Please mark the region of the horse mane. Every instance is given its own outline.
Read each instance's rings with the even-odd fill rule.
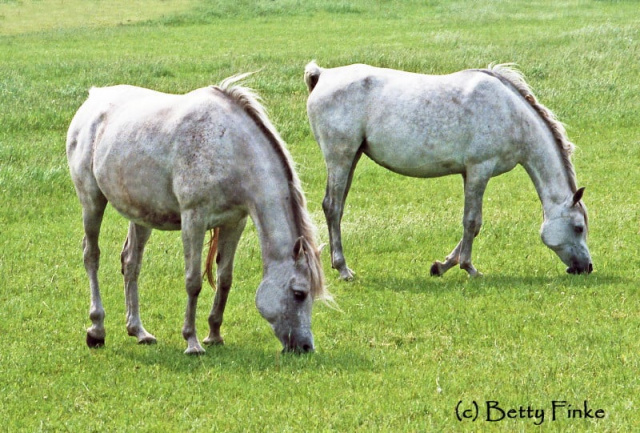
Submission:
[[[320,258],[320,250],[316,243],[316,228],[311,219],[306,206],[306,200],[302,190],[301,183],[294,168],[294,164],[284,141],[268,118],[266,111],[260,102],[260,98],[252,89],[236,84],[253,73],[245,73],[226,78],[217,86],[212,86],[231,99],[246,112],[268,139],[284,166],[290,188],[292,209],[295,223],[299,230],[299,234],[302,239],[302,247],[309,265],[311,286],[310,291],[313,298],[330,302],[332,298],[325,286],[324,275]]]
[[[562,156],[562,162],[568,176],[569,185],[573,194],[577,191],[577,183],[575,171],[571,159],[575,146],[569,139],[564,126],[556,117],[552,111],[540,103],[534,95],[532,90],[525,80],[524,75],[511,63],[506,64],[490,64],[488,68],[481,71],[493,76],[508,84],[516,90],[530,105],[539,115],[548,127]]]

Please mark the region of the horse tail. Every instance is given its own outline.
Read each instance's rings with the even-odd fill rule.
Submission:
[[[215,280],[213,273],[213,265],[216,256],[219,236],[219,229],[217,227],[210,231],[211,235],[208,245],[209,250],[207,255],[205,267],[205,274],[210,285],[215,291],[216,287]]]
[[[539,115],[546,124],[553,136],[562,156],[563,164],[569,176],[570,187],[574,193],[577,189],[577,185],[575,173],[571,160],[571,156],[576,146],[569,139],[563,123],[559,121],[553,112],[538,101],[529,85],[526,82],[522,73],[511,64],[498,64],[496,65],[489,65],[487,72],[492,75],[507,83],[519,93]]]
[[[307,86],[309,93],[311,93],[317,84],[321,74],[322,70],[316,63],[315,61],[312,61],[306,65],[304,73],[304,80]]]

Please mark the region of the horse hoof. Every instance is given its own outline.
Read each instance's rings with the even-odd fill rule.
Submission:
[[[105,341],[104,337],[102,338],[97,338],[92,336],[88,333],[87,332],[86,343],[89,348],[99,348],[104,347],[105,343]]]
[[[439,264],[438,262],[434,262],[430,269],[430,275],[433,276],[439,277],[443,275],[442,274],[440,271]]]
[[[150,337],[145,337],[138,340],[138,344],[141,345],[152,345],[157,343],[157,340],[152,336],[148,336]]]
[[[185,354],[194,356],[203,355],[205,354],[205,350],[200,346],[199,345],[197,346],[189,347],[185,350]]]
[[[212,338],[208,337],[203,340],[204,344],[208,346],[224,345],[224,339],[221,337],[214,337]]]
[[[344,281],[353,281],[355,277],[355,272],[348,268],[345,269],[340,271],[340,279]]]

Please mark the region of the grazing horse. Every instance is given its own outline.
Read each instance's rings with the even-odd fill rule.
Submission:
[[[349,280],[355,275],[347,266],[343,253],[340,224],[356,164],[363,153],[380,165],[401,175],[425,178],[461,173],[464,183],[463,238],[443,262],[436,261],[431,268],[431,275],[441,275],[457,264],[472,276],[481,275],[471,263],[472,245],[481,228],[483,194],[490,178],[511,171],[518,163],[524,167],[534,184],[542,204],[544,216],[541,232],[542,241],[555,252],[568,267],[568,273],[588,273],[592,271],[592,262],[586,242],[588,223],[586,208],[582,202],[584,188],[577,189],[575,173],[570,158],[574,146],[568,139],[564,128],[551,111],[538,102],[521,74],[510,65],[495,65],[486,69],[468,70],[441,76],[424,75],[357,64],[325,70],[312,61],[305,68],[304,78],[310,93],[307,110],[311,127],[325,159],[328,176],[323,206],[329,230],[332,266],[338,270],[342,279]]]
[[[126,85],[91,89],[89,96],[72,120],[67,137],[67,155],[72,179],[83,210],[84,236],[84,264],[89,278],[91,293],[90,318],[93,324],[87,331],[87,344],[91,347],[103,346],[105,337],[104,316],[97,275],[100,255],[98,239],[104,211],[108,202],[131,223],[121,256],[127,311],[127,332],[141,343],[152,343],[157,340],[142,326],[138,306],[138,280],[143,252],[152,230],[181,230],[184,253],[186,288],[188,299],[182,333],[188,345],[185,353],[204,353],[197,337],[195,323],[196,306],[203,279],[201,267],[205,231],[216,228],[207,263],[208,275],[217,248],[217,291],[209,319],[210,332],[204,344],[222,344],[220,329],[231,283],[234,254],[249,215],[254,222],[260,239],[263,263],[263,278],[257,290],[256,305],[262,316],[270,323],[284,350],[306,352],[315,350],[310,322],[313,300],[327,298],[318,248],[315,243],[315,228],[306,209],[305,198],[285,144],[271,123],[253,91],[237,84],[245,75],[228,78],[218,86],[205,87],[183,95],[172,95]]]

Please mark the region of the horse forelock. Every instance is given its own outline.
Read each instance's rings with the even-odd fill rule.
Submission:
[[[524,75],[511,63],[505,64],[491,64],[484,72],[497,77],[502,81],[511,85],[531,106],[539,115],[548,127],[561,154],[563,165],[567,174],[570,188],[573,194],[577,191],[577,183],[575,171],[571,159],[575,146],[569,139],[563,123],[559,121],[553,112],[538,101],[529,85],[526,81]]]
[[[327,290],[326,288],[322,263],[320,259],[320,250],[316,245],[312,238],[303,237],[303,248],[306,253],[308,267],[309,271],[310,289],[312,299],[322,301],[326,303],[333,303],[333,298]]]
[[[292,208],[295,224],[304,242],[304,249],[307,254],[310,272],[311,294],[314,299],[329,301],[332,299],[325,286],[324,275],[320,258],[320,251],[316,243],[316,229],[306,208],[306,200],[302,189],[300,180],[295,170],[294,163],[284,141],[279,134],[269,119],[265,109],[260,102],[260,98],[253,89],[236,84],[253,73],[246,73],[230,77],[222,81],[216,88],[237,103],[251,118],[266,136],[284,166],[290,191]]]

